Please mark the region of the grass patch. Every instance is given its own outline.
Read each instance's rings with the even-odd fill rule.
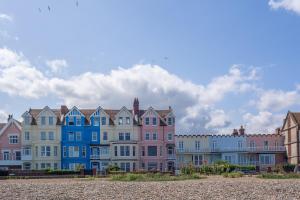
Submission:
[[[243,177],[243,174],[239,172],[232,172],[228,173],[223,173],[222,176],[226,178],[238,178]]]
[[[262,174],[258,176],[258,178],[269,179],[300,179],[300,174],[292,173],[283,174],[279,174],[265,173],[266,174]]]
[[[173,176],[165,174],[155,173],[157,174],[137,174],[128,173],[124,174],[112,175],[111,178],[112,181],[177,181],[184,180],[197,179],[204,178],[197,174],[187,175]]]

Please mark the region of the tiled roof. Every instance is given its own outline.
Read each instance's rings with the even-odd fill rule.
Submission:
[[[110,118],[109,120],[109,124],[112,125],[114,124],[115,117],[120,111],[120,109],[104,109],[104,111],[108,114]],[[79,110],[85,117],[86,118],[85,123],[88,124],[90,123],[90,116],[97,110],[95,109],[79,109]],[[58,124],[59,124],[63,123],[65,119],[63,114],[62,113],[61,109],[51,109],[55,114],[57,117]],[[36,119],[39,114],[43,109],[30,109],[29,112],[33,118],[32,124],[36,124]],[[172,111],[168,109],[169,110],[156,110],[156,112],[162,117],[160,118],[164,118]],[[138,116],[139,118],[148,110],[139,110]],[[135,124],[139,124],[140,123],[135,120],[134,121]],[[161,124],[163,125],[165,124],[161,119]],[[67,107],[63,106],[62,106],[63,108],[68,110]],[[127,110],[131,113],[132,113],[132,110]]]
[[[290,112],[293,116],[298,124],[300,124],[300,112]]]
[[[5,123],[0,123],[0,130],[7,124]]]
[[[29,112],[32,117],[33,117],[32,124],[36,124],[36,119],[39,114],[43,109],[30,109]],[[58,125],[62,123],[61,120],[61,113],[60,109],[51,109],[57,117],[57,123]]]

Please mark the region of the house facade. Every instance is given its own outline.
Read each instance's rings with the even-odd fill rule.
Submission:
[[[290,163],[299,165],[300,163],[300,157],[299,152],[300,146],[299,148],[300,142],[299,138],[300,124],[300,113],[298,112],[290,112],[290,110],[287,114],[286,118],[284,120],[283,125],[281,129],[281,132],[285,137],[284,143],[286,148],[288,161]]]
[[[195,166],[200,166],[204,164],[211,164],[221,160],[227,161],[232,164],[243,165],[252,165],[260,167],[262,169],[269,167],[273,167],[277,164],[286,162],[285,159],[285,155],[284,136],[278,133],[272,134],[245,134],[242,127],[238,133],[235,132],[231,135],[176,135],[177,153],[177,163],[179,168],[188,164],[192,164]]]
[[[88,169],[95,168],[99,168],[98,162],[91,162],[91,151],[97,155],[95,150],[100,144],[100,126],[99,119],[94,110],[86,109],[79,109],[76,107],[72,107],[64,116],[65,120],[62,126],[62,142],[61,140],[62,151],[61,155],[62,159],[62,168],[70,170],[77,170],[81,168]],[[93,157],[94,160],[98,160],[98,157]]]
[[[22,146],[22,169],[30,170],[33,169],[39,170],[44,169],[61,169],[61,125],[62,115],[60,109],[51,109],[47,106],[42,109],[30,109],[22,115],[23,120],[22,125],[22,140],[21,138]]]
[[[150,107],[146,110],[142,111],[141,122],[140,142],[139,144],[140,148],[140,152],[141,162],[140,168],[149,171],[153,170],[158,171],[172,171],[175,167],[175,162],[176,158],[175,153],[175,117],[171,109],[167,110],[156,110]],[[137,110],[137,108],[133,110]]]
[[[138,169],[139,163],[139,153],[138,155],[139,150],[138,146],[139,136],[139,130],[140,128],[137,123],[134,119],[132,112],[125,107],[123,107],[114,114],[116,115],[112,115],[112,119],[114,126],[114,130],[110,138],[110,144],[111,160],[112,164],[117,165],[121,168],[122,171],[134,171]]]
[[[22,169],[21,152],[21,138],[22,130],[20,122],[14,119],[12,115],[9,115],[7,123],[0,123],[0,169]]]

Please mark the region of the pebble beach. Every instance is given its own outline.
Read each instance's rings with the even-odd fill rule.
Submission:
[[[0,180],[0,199],[6,200],[13,199],[31,200],[32,199],[119,199],[266,199],[270,200],[275,199],[300,199],[300,180],[295,179],[283,180],[268,180],[251,177],[246,177],[233,179],[214,176],[198,180],[193,180],[166,182],[116,182],[105,179],[52,179],[10,180]]]

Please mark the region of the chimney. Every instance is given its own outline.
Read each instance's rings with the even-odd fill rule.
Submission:
[[[11,116],[9,113],[7,121],[9,122],[13,117],[12,113]]]
[[[237,129],[233,129],[233,133],[232,134],[233,136],[237,136],[238,134],[238,130]]]
[[[136,115],[139,116],[139,102],[138,98],[134,98],[133,109],[133,115],[136,116]]]
[[[243,126],[241,126],[239,130],[239,135],[245,135],[245,130]]]
[[[279,128],[276,129],[276,134],[281,134],[281,129]]]
[[[61,105],[61,114],[64,115],[68,113],[68,109],[66,105]]]

